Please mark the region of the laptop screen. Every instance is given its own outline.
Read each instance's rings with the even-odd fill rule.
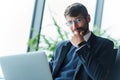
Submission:
[[[46,52],[31,52],[24,54],[20,54],[8,56],[0,57],[0,62],[4,78],[6,79],[4,80],[52,80],[52,76],[50,71],[48,62],[47,57],[45,53]]]

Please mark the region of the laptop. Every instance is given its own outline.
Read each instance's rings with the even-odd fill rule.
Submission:
[[[46,54],[44,53],[46,52],[29,52],[25,54],[22,54],[12,55],[0,57],[0,64],[2,69],[3,75],[5,80],[53,80],[52,77],[49,67],[49,66]]]

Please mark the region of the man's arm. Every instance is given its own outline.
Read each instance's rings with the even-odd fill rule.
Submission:
[[[106,80],[108,73],[109,75],[110,68],[114,62],[114,56],[113,52],[114,54],[113,49],[113,42],[109,41],[107,41],[100,45],[102,47],[101,49],[103,50],[91,50],[88,45],[86,45],[77,50],[76,53],[80,55],[79,56],[86,71],[89,76],[94,80]],[[98,49],[97,47],[96,49]]]

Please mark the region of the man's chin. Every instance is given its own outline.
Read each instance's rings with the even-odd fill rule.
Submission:
[[[83,34],[84,35],[85,35],[90,32],[89,29],[88,31],[84,31]]]

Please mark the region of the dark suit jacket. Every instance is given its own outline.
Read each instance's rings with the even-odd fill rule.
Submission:
[[[81,61],[77,67],[77,71],[76,71],[74,76],[74,80],[106,80],[107,76],[108,75],[112,65],[114,64],[115,59],[115,55],[113,51],[114,44],[113,43],[113,42],[107,39],[96,36],[92,33],[90,37],[90,38],[87,43],[84,47],[80,48],[77,49],[76,54],[78,54]],[[59,72],[59,71],[61,68],[61,66],[63,62],[66,57],[66,53],[67,54],[69,50],[71,45],[72,45],[69,41],[65,41],[60,43],[59,43],[57,47],[56,48],[55,53],[54,53],[52,58],[50,62],[50,66],[53,78],[57,76]]]

